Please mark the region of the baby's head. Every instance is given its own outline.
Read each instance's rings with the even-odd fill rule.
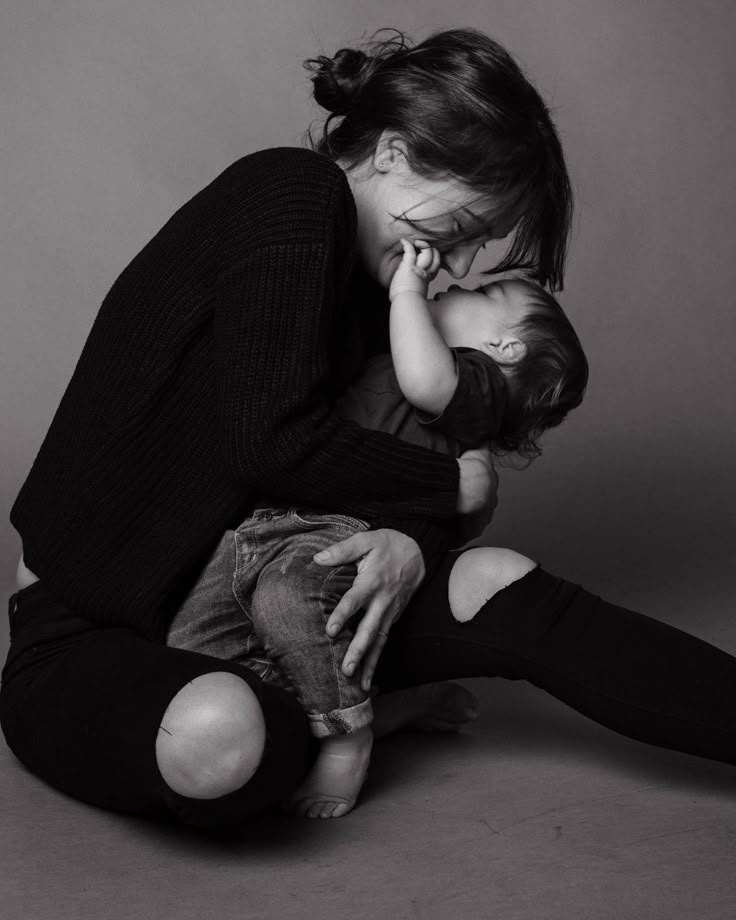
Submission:
[[[436,295],[430,306],[437,328],[450,347],[473,347],[487,354],[498,364],[507,381],[509,401],[502,428],[491,447],[502,453],[512,452],[530,460],[542,453],[537,442],[543,431],[560,423],[570,410],[581,404],[588,378],[587,361],[575,331],[556,300],[546,290],[527,280],[512,278],[485,284],[474,290],[465,290],[454,284],[446,292]]]

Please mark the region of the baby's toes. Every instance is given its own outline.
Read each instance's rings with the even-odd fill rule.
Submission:
[[[302,817],[313,819],[334,818],[341,817],[350,812],[355,805],[355,801],[349,802],[342,800],[337,801],[323,798],[302,797],[286,803],[285,810],[290,813]]]
[[[331,818],[336,816],[335,811],[338,806],[338,803],[330,801],[324,801],[322,805],[319,816],[321,818]]]
[[[317,819],[323,817],[323,809],[329,804],[320,799],[321,800],[312,800],[304,815],[308,818]]]
[[[329,817],[336,818],[342,817],[350,812],[354,806],[355,802],[349,804],[342,802],[340,803],[334,803],[330,812]],[[322,818],[327,816],[323,813]]]

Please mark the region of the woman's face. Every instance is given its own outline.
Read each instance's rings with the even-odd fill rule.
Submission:
[[[391,279],[403,255],[401,239],[428,241],[439,249],[442,257],[441,266],[457,279],[467,274],[477,253],[488,240],[504,238],[513,227],[489,227],[486,215],[493,210],[493,202],[479,199],[477,193],[451,180],[438,180],[421,177],[411,169],[399,146],[379,145],[373,158],[347,174],[356,203],[358,218],[357,240],[360,259],[368,273],[385,288],[389,287]],[[474,237],[471,241],[452,243],[460,234]]]

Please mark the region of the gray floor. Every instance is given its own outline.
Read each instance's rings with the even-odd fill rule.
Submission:
[[[575,920],[579,918],[732,920],[736,915],[736,774],[732,767],[649,747],[606,731],[530,687],[496,681],[471,683],[482,699],[482,719],[458,737],[396,736],[378,746],[365,798],[352,815],[337,821],[311,822],[283,817],[264,819],[225,840],[101,812],[64,798],[23,770],[7,750],[0,751],[0,820],[3,829],[0,859],[0,915],[6,920],[74,920],[85,918],[184,920],[206,918],[379,918],[383,920],[494,918],[505,920]],[[649,591],[645,609],[668,609],[670,620],[736,652],[736,624],[732,623],[728,570],[710,571],[702,597],[709,618],[692,623],[693,597],[680,586]],[[616,598],[634,604],[636,597]]]

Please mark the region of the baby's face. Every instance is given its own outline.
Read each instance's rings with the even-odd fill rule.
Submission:
[[[525,317],[528,311],[526,293],[520,283],[511,278],[486,284],[474,290],[463,289],[457,285],[451,285],[447,291],[437,294],[428,304],[439,332],[450,347],[470,347],[482,350],[489,343],[497,343]]]

